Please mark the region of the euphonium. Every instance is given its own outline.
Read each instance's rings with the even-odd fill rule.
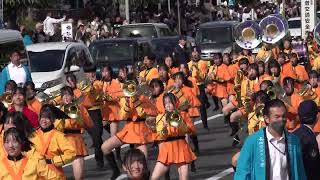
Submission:
[[[2,95],[1,100],[2,102],[6,108],[9,108],[13,103],[13,94],[10,92],[6,92]]]
[[[235,83],[234,89],[236,93],[236,97],[238,102],[238,107],[242,107],[243,106],[241,98],[241,83],[243,79],[244,75],[242,70],[238,70],[236,74],[235,81],[234,79]]]

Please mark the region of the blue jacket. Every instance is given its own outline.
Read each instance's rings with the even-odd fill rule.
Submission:
[[[238,158],[236,172],[233,180],[267,180],[271,179],[269,174],[270,170],[270,161],[266,157],[266,151],[268,151],[268,147],[266,147],[267,139],[265,134],[266,128],[263,128],[258,131],[247,138],[241,150],[239,160]],[[300,143],[298,137],[292,134],[285,131],[287,155],[287,158],[289,162],[288,164],[290,168],[288,170],[289,180],[306,180],[305,170],[304,169],[301,151]]]
[[[3,94],[5,89],[5,85],[7,81],[11,80],[9,73],[8,66],[7,66],[2,70],[1,74],[0,79],[1,77],[0,82],[0,95],[2,95]],[[23,65],[22,65],[26,73],[26,77],[27,77],[26,81],[32,81],[31,74],[28,68],[29,67],[27,67]]]

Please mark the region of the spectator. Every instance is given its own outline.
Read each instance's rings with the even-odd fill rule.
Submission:
[[[284,130],[287,117],[287,110],[285,104],[280,100],[276,99],[270,101],[265,104],[264,113],[264,119],[267,124],[267,127],[259,130],[259,131],[248,137],[241,150],[239,159],[237,162],[237,169],[234,178],[236,180],[252,179],[295,180],[306,180],[305,172],[303,164],[301,150],[300,151],[301,146],[298,137]]]
[[[23,86],[26,81],[32,81],[31,74],[29,70],[26,66],[22,65],[20,60],[20,55],[19,51],[15,50],[10,54],[10,61],[8,65],[3,69],[1,73],[0,90],[0,95],[2,95],[3,94],[5,85],[8,80],[13,80],[21,87]]]
[[[48,41],[48,37],[46,35],[43,30],[43,24],[39,23],[38,22],[35,26],[35,31],[32,37],[33,43],[39,43],[46,42]]]
[[[89,35],[86,31],[85,26],[83,23],[79,23],[78,28],[78,29],[75,36],[75,40],[78,41],[85,43],[87,42],[88,39],[89,41]]]
[[[319,180],[320,178],[320,170],[319,172],[318,167],[320,164],[320,157],[319,152],[318,145],[315,134],[314,135],[313,128],[314,126],[317,121],[317,117],[318,111],[317,104],[312,100],[307,100],[300,103],[300,104],[298,108],[298,113],[301,124],[301,125],[295,132],[294,130],[294,134],[298,136],[300,140],[304,166],[306,171],[306,175],[308,180]]]
[[[184,36],[180,36],[179,38],[179,42],[177,46],[174,49],[173,56],[174,54],[175,60],[178,64],[187,64],[188,62],[188,55],[185,45],[186,47],[187,40],[186,42],[186,37]]]
[[[58,40],[59,39],[58,35],[59,36],[55,31],[54,24],[57,24],[62,22],[65,21],[66,17],[64,14],[63,18],[59,19],[55,19],[51,17],[52,15],[50,11],[47,15],[47,16],[43,23],[43,27],[45,34],[49,36],[49,41],[54,42]]]

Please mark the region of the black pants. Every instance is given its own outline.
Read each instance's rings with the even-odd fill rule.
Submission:
[[[201,119],[203,124],[204,128],[207,128],[208,127],[207,122],[207,112],[206,108],[208,103],[208,99],[206,94],[205,91],[205,85],[198,85],[200,92],[199,99],[201,103],[200,110]]]
[[[103,161],[103,153],[101,149],[101,146],[103,142],[102,139],[103,131],[103,127],[101,110],[99,109],[95,110],[89,110],[88,112],[90,116],[93,121],[94,125],[95,126],[88,131],[92,139],[93,144],[95,151],[95,160],[98,161]]]

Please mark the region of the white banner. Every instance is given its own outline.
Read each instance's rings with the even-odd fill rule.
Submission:
[[[312,32],[316,23],[316,0],[301,0],[301,24],[302,38],[304,39],[307,37],[308,33],[308,32]]]
[[[63,38],[71,38],[72,40],[73,36],[73,32],[72,23],[68,22],[62,22],[61,25],[61,34]]]

